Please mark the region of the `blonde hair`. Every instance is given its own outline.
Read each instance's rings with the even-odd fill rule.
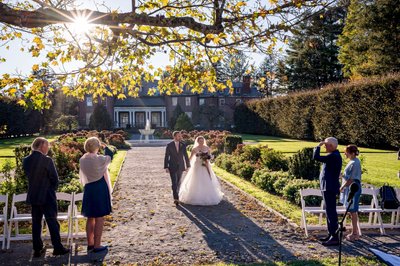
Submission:
[[[38,137],[36,138],[35,138],[31,145],[31,149],[35,151],[39,149],[43,144],[47,144],[49,143],[48,140],[42,137]]]
[[[100,149],[101,145],[100,140],[96,137],[91,137],[87,139],[84,144],[84,150],[87,152],[92,153],[96,151],[96,149]]]

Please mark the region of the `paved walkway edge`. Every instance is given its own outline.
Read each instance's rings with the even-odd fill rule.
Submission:
[[[281,218],[287,222],[288,224],[294,228],[300,228],[300,226],[282,214],[274,209],[268,206],[264,203],[252,195],[248,193],[221,177],[219,177],[220,180],[231,187],[235,190],[239,191],[241,193],[246,195],[257,202],[257,204],[258,204],[269,211],[273,213],[277,216]]]

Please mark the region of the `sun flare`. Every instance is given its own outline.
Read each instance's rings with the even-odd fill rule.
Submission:
[[[88,33],[90,33],[89,32],[93,26],[90,22],[89,23],[88,17],[80,16],[78,16],[74,18],[73,21],[70,26],[71,31],[76,34],[81,35]]]

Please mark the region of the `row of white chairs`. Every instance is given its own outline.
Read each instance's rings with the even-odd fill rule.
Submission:
[[[32,218],[31,213],[20,213],[17,208],[17,203],[25,202],[27,197],[26,193],[13,195],[10,217],[8,219],[8,194],[4,195],[0,195],[0,203],[5,205],[2,212],[0,215],[0,224],[3,223],[3,232],[0,236],[0,240],[2,243],[2,249],[4,249],[7,242],[7,248],[9,250],[11,241],[24,240],[31,240],[32,238],[31,234],[20,234],[19,227],[19,222],[31,222]],[[57,201],[62,201],[68,204],[67,212],[58,212],[57,219],[60,221],[68,221],[68,229],[67,233],[61,234],[62,237],[67,238],[67,243],[72,243],[74,238],[82,237],[86,236],[83,232],[79,232],[79,226],[78,221],[85,218],[78,209],[77,203],[83,200],[83,193],[72,193],[72,194],[61,192],[56,192]],[[42,224],[42,229],[45,221],[43,217]],[[48,237],[48,227],[45,236]],[[14,229],[14,235],[12,233]]]
[[[371,203],[368,205],[359,205],[359,213],[365,213],[369,214],[369,218],[367,222],[359,223],[358,226],[361,234],[361,228],[367,229],[379,229],[381,234],[385,234],[385,228],[400,228],[400,224],[399,220],[400,214],[400,207],[397,209],[382,209],[379,204],[378,197],[379,193],[379,189],[369,185],[369,188],[362,188],[362,192],[361,195],[367,195],[371,197]],[[323,224],[323,215],[325,215],[325,205],[322,199],[322,192],[318,189],[309,188],[300,190],[302,213],[301,226],[305,231],[305,235],[308,236],[308,230],[319,230],[326,229],[326,225]],[[321,197],[321,206],[307,206],[306,204],[305,197],[310,197],[308,196]],[[318,215],[318,224],[311,225],[307,223],[307,214],[312,215]],[[381,213],[391,213],[391,219],[389,223],[384,223]],[[337,206],[337,210],[338,214],[344,214],[347,209],[343,206]],[[400,189],[396,187],[396,195],[400,201]]]

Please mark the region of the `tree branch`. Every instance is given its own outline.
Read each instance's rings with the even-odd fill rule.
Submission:
[[[20,27],[29,28],[43,27],[60,23],[73,23],[76,16],[83,15],[88,16],[88,20],[92,23],[100,25],[113,26],[126,23],[131,24],[173,28],[182,27],[207,34],[210,33],[217,34],[223,31],[222,25],[210,25],[198,22],[191,17],[176,17],[150,16],[144,13],[138,14],[133,12],[121,13],[106,13],[87,9],[83,10],[64,10],[56,8],[41,8],[31,11],[26,11],[12,8],[5,4],[0,2],[0,22],[9,24]]]

